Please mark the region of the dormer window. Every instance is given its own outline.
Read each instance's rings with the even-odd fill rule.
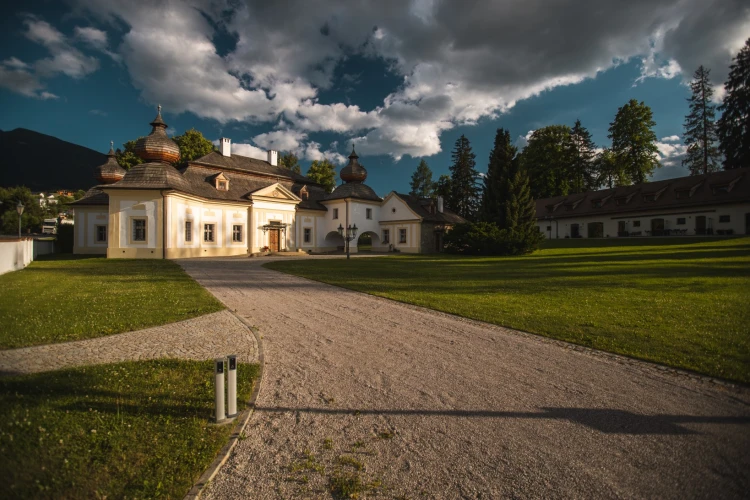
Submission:
[[[603,203],[601,199],[597,199],[599,200],[592,200],[592,207],[595,208],[601,208]]]
[[[690,196],[690,190],[682,190],[680,191],[676,191],[676,198],[679,199],[688,199]]]
[[[214,179],[215,183],[215,188],[220,191],[229,191],[229,180],[223,173],[219,173]]]
[[[656,195],[653,193],[649,194],[644,194],[643,197],[644,202],[654,202],[656,199]]]
[[[730,190],[729,185],[723,185],[721,186],[714,186],[712,189],[714,195],[721,194],[725,194],[729,192]]]
[[[309,192],[307,188],[307,186],[303,186],[300,191],[300,197],[302,200],[306,200],[309,199]]]

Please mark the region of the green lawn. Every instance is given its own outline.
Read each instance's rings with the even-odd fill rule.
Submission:
[[[286,261],[268,263],[267,267],[364,292],[575,343],[746,383],[750,383],[750,237],[718,240],[685,239],[649,240],[573,240],[548,242],[549,247],[524,257],[472,257],[412,255],[346,260]]]
[[[193,280],[176,263],[165,260],[136,260],[93,258],[58,258],[34,261],[24,270],[0,275],[0,349],[4,349],[97,337],[159,325],[186,319],[223,309],[223,305]]]
[[[6,498],[182,498],[215,457],[231,433],[232,425],[217,426],[209,423],[213,412],[213,363],[209,361],[156,360],[93,366],[0,379],[0,484]],[[239,364],[238,369],[238,406],[249,399],[258,365]]]

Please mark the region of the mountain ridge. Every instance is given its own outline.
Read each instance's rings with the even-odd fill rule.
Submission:
[[[21,127],[8,131],[0,131],[0,187],[25,186],[34,191],[75,190],[86,190],[97,183],[94,177],[94,168],[106,162],[106,155],[95,150],[42,133]]]

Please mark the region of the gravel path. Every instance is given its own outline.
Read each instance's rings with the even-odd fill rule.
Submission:
[[[662,370],[649,364],[575,348],[554,341],[358,293],[264,269],[259,259],[197,259],[178,262],[196,279],[232,309],[258,327],[264,343],[266,366],[262,390],[246,435],[206,491],[207,498],[330,498],[326,485],[340,474],[361,481],[370,496],[410,498],[594,497],[739,498],[750,492],[750,389],[721,385]]]
[[[73,366],[108,363],[132,360],[164,358],[176,358],[204,360],[236,353],[240,362],[257,362],[257,342],[252,332],[236,317],[226,310],[175,323],[126,333],[85,340],[0,351],[0,374],[5,375],[49,371]]]

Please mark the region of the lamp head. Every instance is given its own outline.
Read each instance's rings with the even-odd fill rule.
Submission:
[[[25,208],[21,201],[19,201],[16,207],[17,212],[19,216],[23,214]]]

